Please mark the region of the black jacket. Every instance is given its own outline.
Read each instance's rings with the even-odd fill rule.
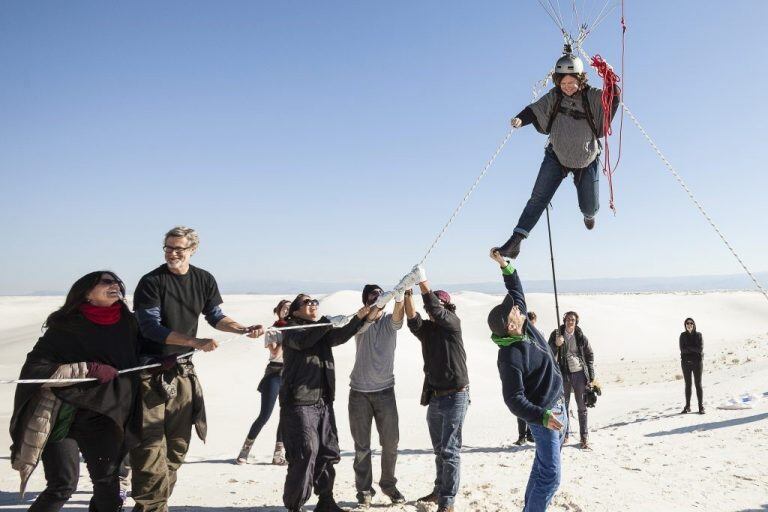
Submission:
[[[332,402],[335,397],[335,364],[331,348],[344,343],[354,336],[363,325],[363,321],[355,315],[348,324],[334,329],[326,317],[321,317],[317,322],[296,318],[289,318],[286,326],[328,324],[324,327],[284,331],[282,344],[284,364],[279,398],[281,406],[300,405],[314,405],[322,398]]]
[[[444,308],[434,293],[430,292],[422,295],[425,309],[434,320],[423,320],[419,314],[407,322],[409,329],[421,341],[425,377],[424,386],[425,392],[456,389],[469,385],[465,351],[462,338],[461,323],[456,314]]]
[[[681,356],[681,360],[701,360],[703,353],[703,343],[702,334],[694,330],[691,334],[686,331],[681,333],[679,339],[679,344]]]
[[[575,336],[579,358],[585,371],[588,383],[596,378],[594,370],[594,358],[592,350],[587,337],[583,333],[580,327],[576,326],[575,331]],[[557,348],[556,339],[558,333],[563,336],[565,331],[565,326],[561,325],[558,329],[554,330],[551,334],[548,341],[550,347],[557,360],[563,375],[570,375],[567,362],[567,348],[566,343]]]

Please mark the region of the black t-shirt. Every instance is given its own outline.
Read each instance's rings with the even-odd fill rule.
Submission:
[[[164,264],[141,278],[134,293],[134,310],[159,308],[162,325],[172,330],[196,338],[200,313],[207,314],[223,302],[215,278],[207,271],[190,265],[188,273],[181,275],[173,274]],[[188,352],[189,347],[166,344],[162,352],[168,354]],[[148,346],[150,353],[158,351],[156,346],[154,351]]]

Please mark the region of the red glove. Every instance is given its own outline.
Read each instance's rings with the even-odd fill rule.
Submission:
[[[102,384],[106,383],[118,377],[119,374],[117,369],[107,364],[95,362],[87,362],[88,377],[92,378],[96,378],[99,383]]]

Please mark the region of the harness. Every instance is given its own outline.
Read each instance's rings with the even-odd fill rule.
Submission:
[[[549,117],[549,121],[546,128],[546,133],[550,133],[554,121],[558,114],[562,113],[578,120],[586,119],[592,132],[599,144],[600,136],[599,136],[589,103],[587,92],[590,88],[590,85],[585,85],[584,89],[581,91],[582,101],[584,112],[562,106],[563,94],[559,88],[556,89],[557,98]]]

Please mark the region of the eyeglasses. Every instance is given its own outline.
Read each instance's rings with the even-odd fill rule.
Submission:
[[[99,284],[103,285],[110,286],[115,284],[122,285],[122,281],[110,278],[101,278],[99,282]]]
[[[303,307],[304,306],[312,307],[313,306],[317,307],[319,305],[319,301],[316,299],[304,299],[301,303]]]
[[[163,249],[166,254],[170,254],[174,253],[178,254],[182,254],[186,251],[192,248],[192,246],[186,247],[179,247],[164,245]]]

